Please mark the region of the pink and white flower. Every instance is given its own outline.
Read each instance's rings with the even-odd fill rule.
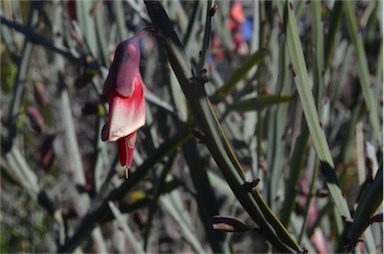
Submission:
[[[128,179],[128,169],[131,167],[137,134],[137,130],[143,126],[145,122],[145,101],[144,92],[146,88],[141,77],[139,68],[140,56],[139,41],[143,32],[140,32],[138,35],[122,42],[117,46],[113,62],[109,70],[109,73],[103,87],[103,94],[107,95],[109,107],[108,120],[102,130],[101,137],[103,141],[117,141],[119,158],[121,165],[126,167],[126,176]]]

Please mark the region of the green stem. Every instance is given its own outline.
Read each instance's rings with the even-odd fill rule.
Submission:
[[[335,1],[334,4],[333,8],[330,14],[330,19],[328,27],[328,33],[326,37],[324,51],[324,62],[323,71],[321,72],[325,73],[330,66],[331,61],[331,57],[333,52],[337,32],[339,28],[341,22],[343,11],[342,5],[342,1]]]
[[[205,32],[204,33],[203,44],[200,57],[199,63],[197,69],[197,76],[198,76],[202,73],[199,73],[203,70],[207,57],[209,44],[211,32],[211,21],[212,17],[210,14],[211,10],[213,6],[213,2],[214,1],[211,0],[207,1],[206,16]]]
[[[296,197],[295,193],[299,179],[301,175],[302,169],[304,164],[305,156],[307,152],[308,145],[309,133],[307,125],[303,121],[300,136],[298,137],[291,157],[290,164],[290,172],[285,191],[285,196],[281,211],[281,220],[284,225],[288,227],[290,220],[291,215],[294,208]]]
[[[158,1],[145,1],[149,15],[157,29],[159,34],[157,38],[164,48],[167,53],[168,59],[175,73],[185,95],[189,103],[191,109],[206,138],[206,145],[226,180],[239,201],[250,216],[262,229],[263,234],[280,252],[287,252],[300,251],[300,247],[292,238],[285,227],[281,223],[266,204],[257,190],[250,193],[244,190],[245,177],[241,166],[233,152],[219,122],[204,88],[204,80],[192,76],[191,68],[186,68],[189,64],[185,53],[177,36],[174,31],[166,13]]]
[[[28,37],[25,37],[24,42],[23,49],[19,63],[13,87],[13,92],[8,119],[9,120],[8,127],[8,144],[10,149],[12,146],[17,133],[17,121],[21,104],[21,102],[26,82],[26,78],[29,67],[30,62],[30,58],[32,53],[33,44],[30,42]],[[37,21],[38,15],[37,11],[32,7],[29,11],[29,15],[27,23],[27,30],[33,30],[32,25]],[[3,17],[1,17],[1,23],[3,23]]]
[[[309,215],[310,210],[311,206],[311,203],[314,202],[314,198],[311,197],[313,197],[316,180],[318,176],[318,173],[319,161],[317,158],[316,160],[312,176],[311,184],[309,189],[307,198],[305,206],[306,208],[304,219],[302,227],[298,240],[299,244],[301,243],[303,238],[304,234],[306,231]]]
[[[353,222],[350,226],[347,232],[347,243],[350,251],[355,247],[359,240],[362,235],[369,225],[369,219],[372,217],[383,201],[383,164],[381,163],[376,175],[372,183],[368,184],[365,194],[361,198],[357,206]]]
[[[382,134],[379,121],[379,114],[377,111],[378,106],[377,102],[374,98],[373,92],[371,88],[371,84],[372,84],[368,67],[368,63],[362,40],[361,34],[358,29],[355,12],[351,1],[346,1],[342,3],[345,10],[345,15],[346,17],[348,30],[354,47],[357,59],[358,69],[358,74],[364,98],[367,107],[375,138],[377,143],[381,146],[383,141]]]
[[[286,40],[292,63],[293,68],[292,70],[297,89],[299,94],[308,128],[313,141],[313,144],[322,166],[322,172],[326,179],[327,188],[329,189],[333,203],[337,208],[340,214],[346,218],[351,218],[348,206],[344,198],[338,185],[338,182],[331,153],[323,130],[320,125],[321,123],[316,109],[316,105],[309,86],[310,82],[308,73],[299,36],[298,30],[293,8],[291,2],[287,1],[277,1],[277,4],[280,16],[285,24],[285,30]]]
[[[175,160],[176,155],[175,152],[173,152],[164,166],[159,177],[156,185],[154,188],[153,197],[152,197],[150,205],[148,207],[148,211],[147,220],[144,229],[144,250],[147,250],[148,240],[154,215],[157,209],[159,200],[165,186],[167,176],[168,176],[172,168],[172,166]]]

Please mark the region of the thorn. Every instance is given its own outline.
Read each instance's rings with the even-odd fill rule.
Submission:
[[[380,214],[377,214],[373,216],[369,219],[369,224],[378,223],[376,222],[382,223],[383,221],[383,213],[378,213]]]
[[[216,4],[214,5],[213,6],[209,11],[209,16],[212,17],[213,17],[216,12],[218,8],[218,7]]]
[[[373,182],[375,178],[371,170],[367,170],[371,172],[370,173],[368,176],[367,182],[370,183],[372,183]]]
[[[199,77],[197,77],[201,80],[199,81],[202,82],[204,84],[208,82],[208,79],[206,75],[207,71],[208,70],[204,68],[200,70]]]
[[[159,35],[158,31],[156,30],[154,26],[148,26],[150,27],[146,27],[143,29],[151,33],[154,37],[158,37]]]
[[[268,173],[269,175],[269,170],[264,160],[263,161],[259,161],[258,163],[258,167],[263,171],[263,173],[267,175]]]
[[[254,228],[253,229],[253,230],[260,234],[262,234],[262,229],[260,227],[256,227]]]
[[[348,225],[351,225],[353,222],[354,221],[350,218],[348,218],[342,215],[343,216],[341,216],[343,221]]]
[[[282,22],[280,21],[279,20],[278,25],[280,32],[283,32],[284,31]]]
[[[195,77],[195,76],[191,78],[191,80],[194,84],[199,85],[203,85],[208,82],[208,78],[204,75],[202,75]]]
[[[294,77],[295,79],[296,77],[296,73],[292,65],[290,65],[290,69],[292,73],[292,74]]]
[[[357,246],[360,243],[358,242],[363,242],[365,241],[361,238],[357,239],[358,240],[353,240],[345,236],[342,237],[342,238],[344,242],[344,248],[346,248],[347,249],[349,253],[354,253],[354,251],[353,251]]]
[[[242,186],[243,190],[247,192],[251,192],[253,188],[257,186],[257,185],[260,181],[260,178],[257,178],[249,182],[248,181],[242,184]]]
[[[294,10],[292,2],[289,2],[289,6],[292,11]]]
[[[206,140],[206,138],[204,134],[195,128],[190,128],[190,131],[194,137],[198,140],[198,143],[205,144]]]
[[[287,128],[284,133],[282,137],[281,136],[281,140],[285,140],[292,135],[292,128]]]
[[[329,193],[327,189],[318,189],[316,192],[316,197],[322,198],[324,197],[328,197],[329,195]]]
[[[367,167],[368,171],[370,174],[371,175],[372,175],[373,167],[373,160],[367,156],[365,158],[365,163]]]
[[[200,74],[204,75],[205,74],[207,73],[207,69],[203,68],[204,69],[200,70]]]

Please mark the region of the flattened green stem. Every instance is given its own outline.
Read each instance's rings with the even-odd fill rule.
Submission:
[[[250,70],[264,58],[267,54],[267,50],[263,49],[260,49],[248,57],[240,68],[234,71],[221,87],[217,90],[214,97],[213,98],[213,102],[218,102],[219,98],[217,97],[222,95],[227,94],[233,90],[238,82],[243,79]]]
[[[290,161],[290,167],[289,165],[290,171],[289,176],[285,191],[285,196],[281,211],[281,220],[284,225],[288,227],[290,220],[292,212],[294,208],[296,198],[295,191],[301,175],[302,170],[306,153],[307,155],[308,142],[309,134],[307,125],[304,123],[302,123],[301,132],[300,136],[297,139]]]
[[[190,104],[192,110],[207,139],[206,142],[207,147],[212,155],[226,180],[239,201],[254,221],[262,228],[264,236],[280,251],[290,251],[295,250],[299,252],[300,248],[291,237],[286,229],[285,229],[266,204],[258,191],[252,192],[253,199],[250,194],[245,192],[242,187],[245,181],[244,174],[240,165],[231,148],[219,122],[218,121],[211,104],[205,93],[204,87],[198,83],[184,83],[183,88],[185,94]]]
[[[14,22],[10,21],[3,17],[0,17],[0,23],[22,34],[27,38],[28,38],[29,43],[31,43],[44,46],[47,49],[59,54],[63,56],[67,59],[72,62],[78,62],[80,59],[80,55],[79,55],[74,51],[72,51],[61,44],[59,44],[43,36],[36,33],[31,29],[27,26],[22,26],[24,25]]]
[[[317,158],[315,164],[314,169],[312,175],[311,183],[309,189],[308,195],[305,206],[306,208],[304,219],[300,234],[298,240],[299,243],[303,242],[302,241],[307,228],[309,216],[309,212],[311,207],[311,203],[315,201],[314,200],[312,193],[314,192],[316,180],[318,176],[319,161]]]
[[[310,82],[304,58],[303,51],[299,37],[298,29],[291,2],[287,1],[277,1],[279,13],[285,25],[285,32],[287,45],[290,56],[292,62],[294,79],[300,97],[309,131],[312,138],[315,149],[323,167],[322,166],[322,171],[326,178],[326,183],[330,193],[333,202],[342,216],[346,218],[351,218],[351,216],[346,202],[342,195],[340,188],[338,186],[336,173],[334,169],[334,165],[328,145],[324,132],[321,127],[319,117],[316,108],[315,102],[309,86]]]
[[[322,111],[322,105],[324,90],[323,77],[322,72],[324,64],[324,39],[321,18],[321,1],[311,1],[312,19],[312,39],[314,47],[313,52],[314,63],[313,70],[313,74],[314,92],[317,108],[320,116]]]
[[[202,47],[201,54],[197,70],[199,72],[203,69],[205,64],[208,52],[209,43],[210,39],[211,29],[211,21],[212,17],[210,14],[212,10],[213,5],[213,1],[212,0],[208,0],[210,1],[207,1],[207,6],[205,30],[204,34],[203,43]],[[200,75],[200,73],[197,73],[197,75]]]
[[[186,161],[188,165],[192,181],[196,192],[195,194],[198,205],[199,216],[203,224],[206,236],[209,242],[214,253],[223,253],[225,249],[225,235],[221,232],[216,232],[212,230],[211,218],[219,213],[218,203],[216,198],[214,189],[216,189],[216,186],[212,184],[209,180],[207,172],[198,150],[202,144],[196,144],[196,140],[188,140],[183,146],[183,153]]]
[[[204,3],[200,1],[194,1],[194,5],[192,13],[190,17],[189,16],[189,21],[184,38],[183,39],[183,43],[184,47],[188,53],[188,49],[191,47],[191,43],[193,42],[193,36],[192,36],[195,32],[199,23],[198,18],[198,14],[202,4]]]
[[[22,98],[25,86],[25,82],[29,67],[30,62],[30,58],[32,54],[32,50],[33,46],[27,36],[24,40],[23,50],[22,52],[13,86],[13,94],[10,106],[10,109],[8,117],[9,121],[8,128],[8,141],[11,146],[16,137],[16,133],[17,129],[16,125],[22,101]],[[29,11],[29,15],[27,23],[27,30],[33,30],[32,27],[36,21],[38,17],[37,11],[32,7]],[[3,25],[3,17],[1,17],[1,22]]]
[[[120,40],[122,41],[126,39],[127,31],[125,25],[125,21],[123,5],[124,2],[122,1],[114,1],[112,2],[112,6],[115,16],[115,20],[117,25],[117,29],[119,37]]]
[[[104,20],[103,13],[100,9],[96,11],[94,19],[98,48],[101,55],[101,59],[103,60],[103,63],[106,67],[109,63],[109,60],[107,42],[105,34],[106,34],[104,27]]]
[[[154,186],[154,190],[152,199],[148,207],[148,212],[147,219],[144,230],[144,244],[143,246],[144,250],[147,250],[148,244],[148,240],[150,233],[154,215],[157,210],[159,199],[164,188],[166,181],[166,179],[170,172],[176,156],[176,152],[173,152],[170,156],[169,160],[167,162],[164,166],[159,177],[158,183]]]
[[[98,3],[91,1],[76,1],[76,13],[78,18],[78,22],[80,27],[83,34],[83,37],[87,39],[86,43],[89,48],[90,51],[93,56],[97,56],[97,36],[95,32],[96,28],[95,22],[92,17],[90,12],[94,6]]]
[[[323,26],[321,20],[321,3],[318,1],[311,1],[312,19],[312,38],[314,47],[313,52],[314,63],[313,68],[313,77],[314,91],[316,103],[319,113],[321,116],[322,108],[322,104],[324,91],[323,78],[323,73],[322,73],[324,62],[324,47],[323,40],[324,42],[323,33]],[[313,167],[311,184],[310,185],[305,207],[306,207],[303,224],[301,230],[298,240],[299,243],[301,243],[307,227],[309,212],[313,198],[312,194],[315,186],[316,180],[318,176],[319,160],[316,158],[315,166]],[[303,123],[302,126],[303,134],[306,139],[304,146],[307,147],[307,144],[309,136],[308,128],[306,123]],[[304,156],[302,156],[302,163],[304,160]],[[302,174],[298,174],[299,177]]]
[[[335,1],[334,4],[333,8],[330,14],[330,21],[328,27],[328,33],[326,37],[324,51],[324,66],[323,73],[325,73],[328,68],[329,68],[331,60],[331,56],[333,52],[336,36],[336,34],[341,22],[343,11],[342,5],[342,1]]]
[[[373,93],[371,89],[371,84],[372,84],[369,72],[367,59],[366,54],[364,50],[361,34],[358,30],[356,18],[353,6],[352,7],[353,2],[349,1],[344,1],[343,5],[347,22],[347,25],[357,58],[358,68],[358,73],[361,86],[365,102],[369,113],[369,117],[371,122],[374,133],[375,140],[381,147],[382,143],[382,138],[379,120],[379,115],[377,111],[378,103],[374,98]]]
[[[15,144],[12,148],[5,156],[12,170],[13,175],[17,178],[33,200],[37,200],[40,189],[38,185],[37,175],[34,172],[29,166],[17,147]]]
[[[133,250],[137,253],[145,253],[144,249],[142,247],[140,241],[139,243],[131,229],[128,227],[126,219],[120,211],[112,201],[108,202],[110,208],[116,219],[118,224],[123,230],[124,234],[126,238],[129,242],[132,247]]]
[[[238,112],[259,111],[260,111],[265,108],[290,101],[292,97],[287,95],[262,95],[248,99],[241,100],[240,102],[235,102],[229,105],[228,106],[230,110],[233,110]]]
[[[203,247],[198,239],[196,234],[193,228],[192,221],[190,217],[184,213],[183,214],[184,208],[180,196],[178,192],[173,192],[168,195],[164,195],[160,197],[160,202],[161,206],[165,208],[169,213],[174,220],[176,221],[179,226],[184,239],[192,246],[197,253],[204,253]]]
[[[66,148],[68,153],[68,157],[70,158],[73,169],[74,169],[73,174],[73,179],[75,183],[80,186],[85,186],[86,181],[85,179],[84,170],[80,154],[80,150],[77,139],[75,125],[71,111],[69,94],[68,94],[67,90],[62,90],[60,97],[61,115],[64,125],[66,141]],[[89,200],[85,202],[88,204],[81,203],[81,205],[83,208],[82,212],[85,213],[89,205]]]
[[[165,11],[162,7],[159,2],[149,1],[145,1],[149,15],[156,26],[159,34],[165,36],[157,36],[159,42],[163,45],[168,57],[168,59],[177,77],[192,111],[206,138],[206,145],[213,157],[226,180],[239,201],[250,216],[262,229],[262,234],[281,252],[287,252],[300,251],[300,247],[292,238],[286,229],[271,211],[262,198],[258,191],[246,192],[242,186],[245,182],[245,177],[241,166],[231,148],[214,111],[204,88],[204,80],[194,77],[191,72],[190,68],[185,68],[190,65],[188,59],[176,35]]]
[[[352,224],[349,228],[347,235],[347,243],[351,249],[357,244],[359,238],[364,232],[369,225],[369,220],[374,214],[377,210],[380,205],[383,201],[383,164],[381,163],[374,180],[371,184],[369,184],[364,195],[361,198],[355,213],[354,219]]]

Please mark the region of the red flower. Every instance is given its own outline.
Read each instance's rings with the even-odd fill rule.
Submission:
[[[103,90],[103,94],[107,95],[109,107],[108,120],[103,127],[101,137],[103,141],[117,141],[118,145],[118,153],[121,165],[126,167],[126,176],[128,179],[128,170],[131,166],[136,139],[138,129],[144,125],[145,121],[145,101],[144,94],[145,86],[141,77],[139,67],[140,57],[139,40],[142,35],[142,31],[136,36],[122,42],[117,46],[113,62],[110,68],[108,76],[104,84]]]

